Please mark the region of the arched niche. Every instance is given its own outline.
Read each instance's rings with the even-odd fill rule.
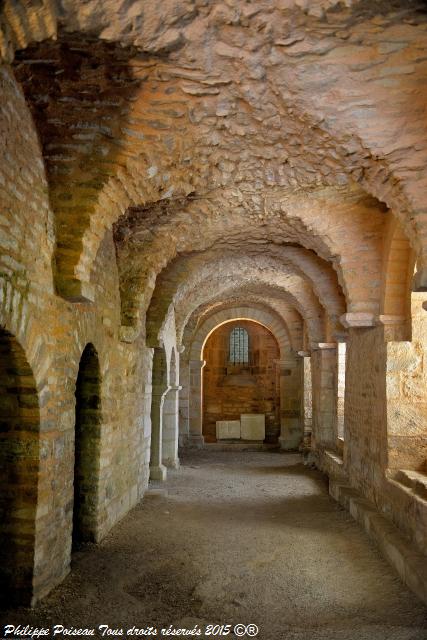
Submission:
[[[85,347],[80,360],[75,392],[76,401],[75,412],[75,446],[74,479],[73,534],[73,547],[76,548],[80,543],[90,541],[97,541],[99,490],[100,449],[100,434],[102,418],[101,407],[101,375],[98,354],[93,344],[89,343]]]
[[[33,590],[33,580],[39,469],[39,429],[40,419],[38,394],[34,376],[23,349],[13,335],[0,328],[0,603],[26,604],[31,602]]]

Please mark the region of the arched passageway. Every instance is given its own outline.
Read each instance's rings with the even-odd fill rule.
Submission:
[[[73,528],[72,532],[73,548],[78,547],[80,542],[97,541],[99,489],[100,448],[101,410],[101,378],[99,360],[97,352],[92,344],[88,344],[83,351],[79,366],[75,392],[75,442],[74,475]]]
[[[36,514],[38,498],[39,448],[39,434],[40,420],[38,394],[33,374],[22,347],[12,335],[0,328],[0,603],[30,603],[32,597],[36,528]]]
[[[256,491],[256,476],[268,494],[268,479],[291,451],[329,477],[329,493],[357,518],[410,589],[427,602],[427,343],[427,221],[425,195],[427,188],[427,14],[424,0],[256,0],[138,0],[113,2],[109,0],[4,0],[0,5],[0,321],[11,333],[3,333],[1,442],[3,567],[4,583],[34,603],[46,596],[70,571],[70,547],[86,540],[99,541],[169,475],[179,484],[178,470],[198,488],[205,472],[195,461],[218,448],[217,428],[261,427],[253,449],[276,448],[264,470],[244,471],[245,481]],[[270,534],[269,517],[287,525],[286,512],[295,514],[301,540],[317,527],[333,544],[342,545],[315,509],[319,503],[339,528],[339,513],[325,493],[306,491],[311,475],[298,461],[292,473],[285,469],[274,485],[279,496],[274,514],[259,501],[255,510],[262,534]],[[306,571],[292,574],[300,588],[340,607],[340,589],[322,592],[300,545],[297,567]],[[234,507],[246,524],[251,505],[248,496],[222,510],[208,492],[202,494],[216,515],[211,541],[225,532]],[[171,535],[171,545],[160,548],[176,563],[168,567],[176,577],[204,558],[192,555],[188,565]],[[141,574],[118,599],[143,593],[151,574]],[[267,563],[286,582],[278,567],[288,560],[274,547],[275,529]],[[289,474],[297,476],[294,495],[282,495]],[[283,547],[292,549],[295,539],[289,530],[281,539]],[[345,566],[359,566],[358,546]],[[349,619],[358,610],[346,603],[342,606]],[[209,592],[221,600],[220,580]],[[210,518],[202,504],[196,518]],[[238,464],[231,475],[240,483]]]

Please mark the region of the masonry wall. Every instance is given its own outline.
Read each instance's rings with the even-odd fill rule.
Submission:
[[[347,350],[345,401],[345,433],[343,453],[343,466],[337,465],[333,458],[318,447],[320,466],[329,476],[355,488],[393,522],[422,552],[427,553],[427,513],[426,502],[403,484],[395,480],[400,469],[415,469],[421,471],[425,470],[425,391],[417,393],[423,386],[425,379],[423,348],[425,332],[424,316],[420,314],[420,305],[413,318],[420,323],[414,327],[413,342],[387,342],[383,327],[360,329],[350,329]]]
[[[347,465],[352,485],[361,490],[364,495],[372,500],[377,501],[386,463],[386,388],[385,384],[386,352],[383,327],[368,329],[350,329],[350,342],[347,346],[347,373],[345,399],[346,425],[345,435],[347,447]]]
[[[257,323],[246,321],[237,321],[221,325],[208,339],[204,349],[203,358],[206,362],[203,372],[203,434],[207,442],[216,440],[216,420],[239,420],[241,413],[261,413],[266,415],[266,442],[276,442],[280,433],[279,411],[280,407],[278,377],[276,362],[279,358],[279,350],[276,340],[269,331]],[[229,365],[229,336],[233,328],[238,326],[247,329],[249,336],[250,365]]]
[[[71,542],[74,456],[75,386],[81,354],[88,343],[92,343],[99,356],[101,375],[101,401],[102,421],[100,434],[99,497],[96,539],[101,539],[141,496],[148,481],[150,423],[148,411],[152,352],[141,343],[131,345],[119,342],[120,306],[117,268],[112,235],[107,233],[100,246],[92,276],[96,294],[94,304],[71,304],[56,296],[53,287],[53,218],[48,198],[48,190],[39,143],[27,106],[9,68],[0,67],[0,135],[4,156],[0,166],[0,184],[2,207],[0,214],[0,325],[14,337],[23,350],[34,377],[40,414],[40,465],[38,479],[34,553],[34,599],[41,597],[63,578],[69,569]]]

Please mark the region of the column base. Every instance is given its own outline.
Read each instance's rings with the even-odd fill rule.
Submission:
[[[163,460],[163,464],[166,468],[171,469],[179,469],[180,465],[180,462],[178,458],[174,459],[165,459]]]
[[[189,434],[186,446],[192,448],[203,448],[205,443],[203,435],[199,434],[193,434],[195,435]]]
[[[279,441],[280,449],[286,451],[296,451],[301,443],[301,439],[300,437],[296,438],[294,434],[289,436],[279,437]]]
[[[150,479],[156,481],[162,482],[166,481],[167,475],[167,471],[166,467],[162,464],[158,466],[154,466],[150,467]]]

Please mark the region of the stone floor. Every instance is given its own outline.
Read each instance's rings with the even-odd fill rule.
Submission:
[[[299,455],[268,452],[211,452],[198,452],[184,458],[181,470],[170,472],[166,487],[152,487],[143,501],[111,533],[99,547],[89,545],[75,554],[72,572],[65,582],[35,609],[6,612],[1,616],[2,623],[53,626],[96,627],[103,624],[126,631],[131,627],[145,628],[150,625],[159,627],[204,628],[208,623],[255,624],[260,628],[258,638],[265,640],[425,640],[427,636],[427,611],[414,595],[404,587],[357,524],[328,496],[325,478],[303,466]]]

